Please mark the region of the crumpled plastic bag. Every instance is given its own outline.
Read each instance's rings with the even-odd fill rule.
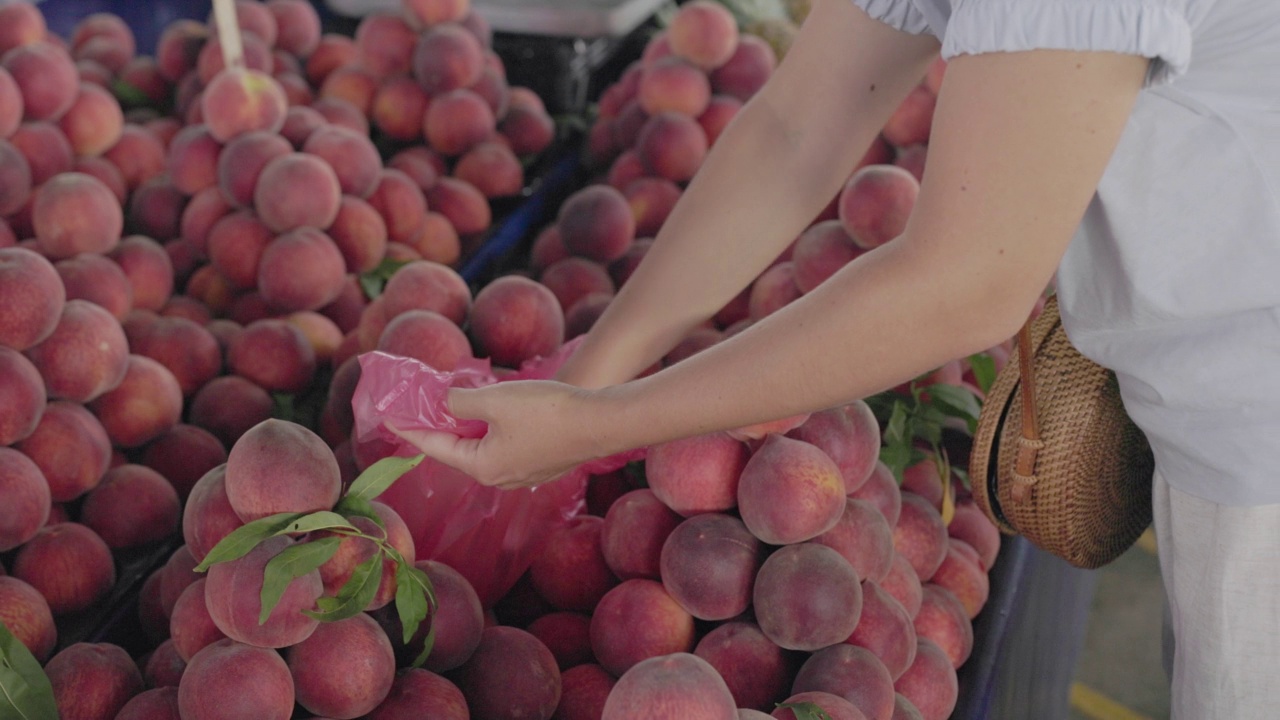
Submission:
[[[427,457],[376,499],[392,507],[404,520],[414,539],[417,560],[434,559],[453,567],[472,583],[484,607],[489,608],[511,589],[539,551],[550,529],[578,515],[584,509],[587,477],[613,471],[645,455],[642,449],[584,463],[558,479],[535,487],[505,490],[481,485],[468,475]],[[353,397],[355,453],[366,464],[388,456],[417,456],[421,451],[386,428],[384,422],[404,430],[444,430],[469,439],[483,436],[488,426],[480,421],[457,419],[447,412],[446,393],[451,387],[479,387],[502,381],[551,378],[578,345],[575,340],[548,357],[528,361],[514,374],[495,375],[488,360],[465,360],[454,371],[438,371],[417,360],[376,351],[359,356],[362,373]]]

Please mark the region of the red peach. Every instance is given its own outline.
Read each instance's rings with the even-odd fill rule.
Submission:
[[[776,434],[768,436],[743,467],[737,489],[738,506],[743,520],[754,535],[765,542],[776,545],[799,542],[815,537],[829,530],[838,523],[847,506],[843,482],[838,468],[828,455],[816,446]]]
[[[919,182],[905,169],[892,165],[868,165],[853,174],[846,183],[839,196],[838,203],[839,218],[854,243],[866,250],[886,243],[903,232],[919,191]]]
[[[795,671],[795,657],[768,639],[755,623],[747,621],[729,621],[715,627],[700,639],[693,653],[710,663],[724,679],[739,707],[760,710],[771,708],[784,698]]]
[[[863,590],[863,603],[858,625],[846,642],[867,649],[881,661],[891,678],[895,680],[904,673],[914,660],[917,644],[917,638],[913,620],[905,607],[875,582],[865,580],[862,584]]]
[[[158,311],[173,293],[174,271],[170,257],[159,243],[145,236],[131,235],[122,239],[109,257],[121,268],[129,283],[132,293],[132,307]]]
[[[0,446],[0,492],[6,499],[5,507],[0,512],[0,553],[20,546],[35,536],[49,518],[51,505],[50,490],[39,468],[31,459],[14,449]]]
[[[208,569],[205,593],[209,613],[217,627],[232,640],[264,648],[281,648],[296,644],[308,638],[320,623],[304,614],[302,610],[311,610],[323,590],[318,572],[312,571],[290,582],[279,602],[264,623],[259,622],[264,568],[269,561],[294,542],[287,537],[275,537],[262,542],[242,558],[215,564]],[[189,663],[183,684],[200,657],[198,653]]]
[[[78,497],[98,484],[108,468],[111,454],[110,440],[100,422],[86,409],[77,402],[55,401],[48,404],[35,429],[27,438],[18,442],[15,448],[34,461],[48,484],[52,499],[57,502],[69,501]]]
[[[658,581],[640,578],[625,580],[604,595],[593,613],[590,634],[592,649],[600,665],[617,677],[643,660],[673,653],[688,652],[693,649],[695,637],[693,617],[676,602]]]
[[[83,611],[105,598],[115,584],[116,572],[111,551],[99,536],[86,526],[75,523],[60,523],[42,528],[36,535],[19,549],[12,568],[13,577],[26,582],[41,593],[47,601],[53,615],[64,615]]]
[[[144,688],[141,672],[126,650],[115,644],[79,642],[66,647],[51,658],[45,668],[60,717],[69,720],[80,718],[114,718],[123,706],[134,696],[142,692]]]
[[[64,304],[61,317],[53,332],[38,344],[26,350],[26,355],[40,372],[50,397],[83,402],[89,402],[116,387],[123,381],[128,365],[127,341],[119,321],[104,308],[84,300],[72,299]]]
[[[119,241],[123,226],[123,212],[112,191],[95,177],[81,173],[63,173],[43,184],[35,196],[32,219],[42,253],[52,259],[60,259],[84,252],[106,253],[112,250]]]
[[[34,432],[47,405],[46,392],[43,379],[34,365],[22,354],[8,347],[0,346],[0,398],[4,398],[0,411],[0,446],[12,445],[26,438]]]
[[[950,717],[958,698],[958,682],[955,671],[945,653],[933,642],[923,638],[919,640],[915,660],[905,673],[895,681],[895,690],[919,710],[920,716],[926,720],[945,720]]]
[[[125,376],[118,386],[91,401],[89,407],[98,418],[115,446],[125,448],[140,447],[180,422],[183,406],[182,390],[173,374],[162,364],[145,356],[130,354],[127,359]]]
[[[728,95],[745,102],[759,90],[773,73],[777,63],[776,55],[771,45],[764,39],[756,35],[744,34],[739,37],[736,49],[725,63],[710,73],[711,84],[716,93]]]
[[[367,720],[412,720],[419,717],[424,707],[431,708],[433,720],[470,720],[471,716],[462,692],[452,682],[441,676],[426,670],[410,668],[397,675],[385,700],[366,716]]]
[[[117,549],[133,548],[159,542],[175,533],[178,528],[181,510],[179,498],[172,485],[160,474],[142,465],[126,464],[108,470],[99,485],[88,492],[80,510],[80,521],[97,533],[110,548]]]
[[[828,547],[812,543],[784,545],[765,560],[757,575],[753,590],[753,604],[758,624],[766,636],[776,644],[786,649],[812,651],[843,641],[854,631],[859,620],[862,603],[862,588],[854,570],[839,553]],[[807,587],[808,591],[802,594],[794,593],[796,587]]]
[[[733,696],[724,681],[710,664],[696,655],[685,651],[648,658],[634,665],[619,677],[605,703],[601,716],[602,720],[675,720],[679,718],[696,718],[708,720],[737,720],[737,711]]]
[[[353,718],[363,716],[376,708],[389,694],[395,677],[395,659],[390,642],[380,626],[367,614],[359,614],[343,620],[320,624],[310,636],[289,648],[285,655],[293,680],[298,704],[311,712],[337,718]]]
[[[32,654],[38,662],[45,663],[57,643],[57,630],[48,603],[41,592],[23,580],[9,576],[0,576],[0,621]]]
[[[590,613],[604,595],[619,582],[605,562],[601,549],[604,518],[587,515],[581,515],[549,529],[542,550],[534,559],[529,568],[530,579],[538,593],[555,609]]]
[[[739,41],[737,22],[725,6],[706,0],[695,0],[681,6],[679,11],[672,17],[665,36],[672,53],[689,60],[699,67],[709,71],[722,66],[732,58]]]
[[[226,69],[213,76],[202,94],[201,105],[206,123],[214,138],[225,143],[243,133],[258,130],[278,132],[283,124],[288,105],[283,89],[270,75],[255,69]]]
[[[291,717],[295,702],[295,691],[288,667],[279,654],[269,649],[250,646],[227,638],[202,649],[189,663],[178,688],[180,715],[190,720],[220,720],[233,717],[251,717],[261,720],[286,720]]]
[[[19,46],[4,53],[0,62],[16,82],[23,96],[24,117],[29,120],[43,120],[56,121],[65,114],[75,101],[78,88],[78,74],[72,58],[64,48],[48,41],[38,41]]]
[[[877,719],[890,717],[893,711],[895,693],[892,678],[882,662],[869,650],[853,645],[840,643],[818,650],[804,662],[797,674],[791,689],[792,694],[811,693],[828,693],[841,697],[862,712],[865,717]]]
[[[59,324],[65,304],[65,289],[52,263],[41,255],[29,249],[16,248],[0,248],[0,299],[6,310],[0,317],[0,344],[19,351],[26,350],[48,338]]]
[[[660,560],[663,545],[670,534],[681,521],[681,516],[671,509],[648,487],[631,491],[614,502],[606,513],[601,531],[601,550],[606,563],[618,578],[625,580],[636,578],[661,579]]]
[[[484,68],[484,50],[476,37],[459,25],[446,23],[433,26],[420,36],[415,46],[412,61],[412,73],[426,92],[433,97],[451,90],[468,87],[478,80]]]
[[[483,631],[480,644],[469,660],[447,676],[454,681],[467,700],[472,716],[478,720],[495,720],[508,717],[517,717],[549,719],[559,702],[561,694],[561,677],[553,656],[543,643],[524,629],[495,625]]]
[[[703,513],[689,518],[674,529],[665,541],[660,558],[660,570],[663,586],[674,599],[694,617],[703,620],[725,620],[741,614],[751,603],[751,589],[764,555],[763,547],[738,518],[722,513]]]
[[[73,151],[65,135],[55,123],[47,121],[28,121],[21,124],[8,138],[8,142],[22,154],[28,166],[30,177],[29,190],[39,187],[59,174],[71,171],[74,165]],[[21,199],[16,196],[26,194],[7,189],[7,204],[15,208]],[[6,165],[13,166],[16,160],[11,153],[6,153]],[[7,171],[10,175],[16,168],[11,167]],[[7,183],[14,182],[11,175]],[[15,211],[11,209],[8,214],[13,215]]]
[[[107,89],[90,83],[81,83],[73,103],[57,122],[77,156],[96,156],[113,146],[118,140],[124,124],[123,113],[117,100]]]

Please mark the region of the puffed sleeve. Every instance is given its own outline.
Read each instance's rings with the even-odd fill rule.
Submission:
[[[914,34],[922,34],[929,31],[929,26],[924,16],[911,0],[852,0],[854,4],[862,9],[871,17],[902,31]]]
[[[1187,0],[954,0],[941,52],[943,59],[965,54],[1038,49],[1108,51],[1139,55],[1153,59],[1147,80],[1148,85],[1163,83],[1185,72],[1191,57],[1192,41],[1191,28],[1187,16]]]

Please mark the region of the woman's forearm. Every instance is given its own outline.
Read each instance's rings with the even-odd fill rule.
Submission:
[[[812,220],[833,197],[903,96],[918,82],[937,47],[934,39],[904,34],[872,20],[846,0],[828,0],[817,5],[798,42],[766,86],[734,118],[675,207],[642,262],[558,376],[563,381],[586,387],[601,387],[629,379],[661,357],[691,329],[706,320],[746,287]]]

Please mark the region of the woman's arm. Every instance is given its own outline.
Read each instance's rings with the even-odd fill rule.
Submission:
[[[630,379],[663,355],[692,329],[723,307],[773,261],[835,195],[898,103],[920,80],[939,47],[934,37],[905,34],[872,19],[849,0],[818,0],[794,45],[771,79],[735,116],[664,224],[642,263],[616,296],[557,378],[582,387],[601,387]]]
[[[1145,58],[1111,53],[1038,50],[959,57],[950,62],[934,118],[928,165],[914,212],[902,236],[852,262],[816,290],[733,337],[647,378],[592,392],[556,383],[508,383],[450,394],[450,409],[458,416],[488,421],[489,433],[477,441],[440,434],[412,437],[424,451],[490,485],[513,486],[546,480],[584,460],[630,448],[829,407],[885,389],[949,360],[995,344],[1014,333],[1054,272],[1120,137],[1147,70]]]

